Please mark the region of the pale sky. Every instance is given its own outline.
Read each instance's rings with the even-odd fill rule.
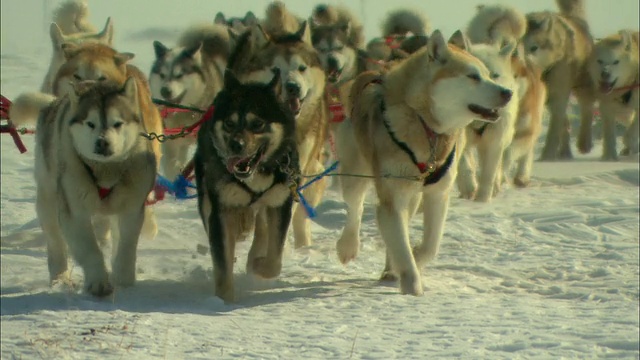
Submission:
[[[269,0],[106,0],[89,0],[91,19],[96,26],[101,27],[107,16],[112,16],[115,24],[115,45],[133,30],[138,30],[148,27],[182,28],[193,22],[204,21],[212,21],[218,10],[232,16],[243,15],[247,10],[251,10],[261,17]],[[438,28],[447,36],[459,28],[463,30],[475,11],[475,6],[481,3],[500,3],[512,5],[524,12],[548,9],[552,11],[556,9],[554,0],[496,0],[492,2],[484,0],[330,0],[325,3],[345,4],[364,20],[366,39],[378,36],[380,23],[388,11],[403,7],[421,9],[428,17],[434,29]],[[49,45],[49,39],[45,32],[51,20],[50,14],[44,17],[45,2],[49,4],[49,11],[62,0],[2,0],[0,4],[1,8],[1,49],[2,53]],[[599,37],[615,32],[622,28],[638,29],[640,0],[586,0],[588,17],[594,36]],[[301,0],[284,0],[288,7],[299,16],[308,17],[313,6],[321,2]],[[145,51],[152,51],[150,46]]]

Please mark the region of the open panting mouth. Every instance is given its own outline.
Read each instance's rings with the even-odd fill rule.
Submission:
[[[252,155],[248,157],[243,157],[235,156],[229,157],[226,164],[228,172],[240,179],[244,179],[248,178],[252,175],[262,159],[266,150],[266,145],[263,145]]]
[[[301,108],[303,104],[305,99],[302,99],[297,97],[293,97],[288,99],[288,103],[291,110],[296,116],[300,114]]]
[[[342,69],[331,69],[328,74],[328,78],[329,82],[334,83],[338,82],[338,81],[340,78],[342,73]]]
[[[599,86],[601,92],[607,94],[613,91],[615,85],[617,81],[617,79],[614,80],[610,82],[602,81],[600,81]]]
[[[495,109],[491,109],[480,106],[476,104],[470,104],[469,106],[468,104],[468,109],[473,113],[480,116],[482,120],[485,120],[493,122],[497,120],[499,118],[498,109],[494,108]]]

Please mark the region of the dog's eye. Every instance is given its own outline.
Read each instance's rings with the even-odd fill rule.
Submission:
[[[470,74],[468,75],[467,76],[467,77],[475,81],[480,81],[480,76],[477,74]]]
[[[301,72],[305,72],[307,68],[308,67],[304,65],[300,65],[298,69]]]
[[[77,74],[73,74],[74,79],[79,80],[77,81],[81,81],[82,79],[82,77]]]
[[[236,123],[229,119],[227,119],[223,121],[223,126],[226,130],[230,130],[234,129]]]
[[[113,127],[116,129],[120,129],[122,127],[123,123],[124,122],[119,121],[115,123],[114,122]]]
[[[613,60],[613,65],[615,65],[619,64],[619,60],[615,60],[614,62]]]
[[[342,51],[344,48],[344,46],[338,46],[340,47],[336,47],[335,46],[334,51]]]
[[[538,49],[539,47],[536,45],[534,45],[530,47],[530,51],[531,53],[535,53]]]
[[[179,74],[174,74],[174,78],[177,79],[179,79],[183,77],[183,74],[181,73]]]
[[[98,79],[98,81],[105,81],[107,78],[104,76],[100,76]]]
[[[86,122],[87,126],[91,129],[95,129],[95,124],[92,122]]]
[[[499,78],[500,76],[500,74],[496,73],[491,73],[490,75],[491,79],[495,79],[494,80]]]
[[[165,75],[161,73],[158,73],[158,74],[160,78],[160,79],[164,80],[165,79]]]
[[[251,123],[251,131],[255,133],[263,132],[264,131],[266,126],[266,122],[260,119],[257,119]]]

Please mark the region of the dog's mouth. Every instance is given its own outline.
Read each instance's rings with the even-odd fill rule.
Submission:
[[[233,156],[228,158],[226,164],[227,170],[237,178],[240,179],[246,179],[250,177],[255,171],[262,160],[264,156],[266,149],[266,145],[262,145],[253,155],[247,157]]]
[[[468,109],[473,113],[480,116],[480,119],[490,122],[494,122],[498,120],[499,116],[497,108],[486,108],[476,104],[469,104]]]
[[[612,92],[617,81],[617,79],[616,79],[612,81],[600,81],[599,86],[600,91],[605,94]]]
[[[329,69],[328,72],[327,78],[329,82],[334,83],[338,82],[340,79],[343,71],[342,67],[341,69]]]
[[[302,106],[304,102],[305,98],[293,97],[288,99],[288,104],[291,110],[296,117],[300,114]]]
[[[176,104],[180,104],[185,96],[187,92],[187,90],[185,89],[178,95],[172,98],[165,97],[165,101],[166,100],[169,102]]]

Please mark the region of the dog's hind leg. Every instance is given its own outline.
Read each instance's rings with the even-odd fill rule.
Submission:
[[[111,224],[110,220],[108,216],[94,215],[92,218],[92,222],[94,230],[95,235],[99,245],[104,250],[110,242],[111,234]]]
[[[639,153],[639,131],[640,133],[639,124],[639,113],[640,112],[636,111],[631,122],[630,126],[626,129],[623,140],[624,148],[621,153],[621,155],[633,155]]]
[[[411,251],[410,241],[408,231],[408,209],[413,193],[409,191],[393,191],[398,187],[396,183],[384,181],[378,181],[376,187],[380,203],[377,207],[377,218],[380,231],[386,245],[394,271],[398,274],[400,281],[401,294],[421,295],[423,291],[420,273]]]
[[[603,102],[600,104],[600,108],[603,130],[603,149],[602,160],[607,161],[618,161],[618,156],[616,148],[616,123],[615,114],[616,114],[614,105],[607,102]]]
[[[113,280],[115,285],[122,286],[131,286],[136,282],[136,273],[137,247],[145,214],[144,204],[143,207],[129,211],[118,216],[118,223],[119,241],[113,262]]]
[[[360,245],[360,240],[359,235],[362,216],[364,208],[364,201],[366,192],[370,185],[370,180],[354,177],[345,177],[341,179],[342,195],[347,207],[347,214],[346,223],[341,236],[336,245],[337,254],[342,264],[346,264],[355,258],[358,253]],[[356,170],[356,174],[361,173]]]
[[[293,201],[291,195],[282,206],[273,208],[266,208],[266,219],[269,225],[268,232],[268,243],[266,255],[254,258],[252,266],[254,273],[264,278],[268,279],[276,277],[280,274],[282,267],[283,250],[285,245],[287,233],[291,220]]]
[[[580,125],[577,146],[580,153],[585,154],[589,153],[592,149],[593,145],[593,137],[592,132],[594,105],[594,99],[583,91],[579,91],[576,93],[580,109]]]
[[[163,173],[166,178],[173,181],[181,171],[188,161],[188,153],[191,143],[184,139],[174,139],[163,143],[163,150],[162,163]]]
[[[56,195],[50,196],[50,194],[39,188],[37,191],[36,202],[36,209],[38,218],[45,237],[47,241],[48,266],[51,283],[59,281],[67,281],[69,276],[68,265],[68,258],[67,245],[63,237],[58,220],[58,208],[56,199]]]
[[[569,123],[567,113],[567,108],[570,92],[568,88],[561,91],[556,89],[555,94],[549,96],[547,103],[550,115],[549,125],[544,147],[541,155],[540,160],[545,161],[552,161],[558,159],[572,159],[570,147],[570,143],[567,141],[569,137]]]
[[[84,274],[85,287],[90,294],[100,297],[110,295],[113,291],[105,263],[104,256],[96,240],[93,227],[91,223],[91,216],[81,209],[66,211],[60,211],[60,221],[62,232],[67,241],[70,252],[83,270]]]

